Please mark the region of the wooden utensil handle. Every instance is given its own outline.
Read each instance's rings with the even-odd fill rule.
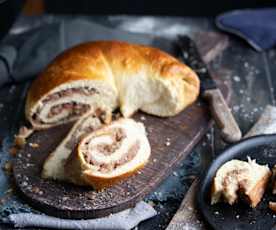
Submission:
[[[219,89],[209,89],[211,90],[206,90],[203,95],[203,96],[209,103],[211,110],[211,112],[216,123],[221,130],[222,137],[225,141],[230,142],[235,142],[241,139],[242,135],[238,125],[237,124],[234,118]]]

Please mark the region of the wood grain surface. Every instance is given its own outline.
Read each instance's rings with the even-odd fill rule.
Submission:
[[[117,185],[99,192],[94,191],[89,188],[79,187],[74,185],[47,180],[43,180],[40,176],[42,164],[47,156],[58,144],[69,130],[70,125],[58,127],[35,133],[29,140],[29,142],[23,150],[18,154],[14,164],[14,174],[17,186],[22,195],[35,207],[48,214],[65,218],[91,218],[104,216],[134,206],[136,202],[142,199],[159,185],[185,157],[198,142],[202,136],[207,130],[210,124],[210,117],[206,106],[201,102],[197,102],[180,114],[174,117],[168,118],[160,118],[144,114],[137,114],[134,118],[141,121],[145,124],[152,149],[152,154],[149,162],[146,166],[140,173]],[[37,143],[40,147],[34,148],[29,143]]]

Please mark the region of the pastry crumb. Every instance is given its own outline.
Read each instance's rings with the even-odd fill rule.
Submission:
[[[26,181],[23,181],[22,184],[22,186],[26,187],[28,184]]]
[[[3,205],[5,203],[6,199],[4,198],[0,198],[0,205]]]
[[[234,76],[233,78],[235,82],[240,82],[241,80],[239,76]]]
[[[21,126],[17,135],[15,135],[14,144],[15,146],[20,148],[24,147],[24,146],[26,143],[26,139],[33,133],[33,129],[30,129],[25,126]]]
[[[19,148],[23,148],[26,143],[26,139],[20,136],[18,136],[16,135],[14,139],[14,146],[15,146]]]
[[[4,192],[6,193],[4,194],[12,194],[13,193],[13,189],[11,188],[10,188]]]
[[[34,186],[32,189],[32,192],[35,193],[39,193],[40,189],[38,187]]]
[[[19,136],[26,138],[27,138],[33,133],[33,129],[30,129],[25,126],[21,126],[23,127],[20,127],[18,135]]]
[[[177,177],[178,175],[179,174],[175,171],[174,170],[173,175]]]
[[[15,157],[19,150],[17,147],[13,146],[9,149],[9,151],[10,155],[14,157]]]
[[[147,119],[143,116],[142,116],[139,118],[143,121],[145,121]]]
[[[66,197],[66,196],[61,199],[64,201],[65,201],[69,199],[69,197]]]
[[[9,161],[8,161],[4,164],[3,168],[6,173],[11,174],[12,172],[13,166],[12,168],[12,163]]]
[[[39,144],[37,143],[29,143],[29,146],[33,148],[38,148],[39,146]]]

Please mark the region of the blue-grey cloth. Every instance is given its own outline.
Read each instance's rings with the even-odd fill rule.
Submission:
[[[133,228],[139,224],[139,223],[156,215],[157,213],[152,206],[142,201],[137,203],[135,207],[131,209],[127,209],[118,213],[113,214],[106,217],[96,219],[80,220],[72,220],[58,218],[46,215],[42,215],[30,213],[11,214],[5,221],[7,223],[12,224],[16,227],[22,228],[27,227],[38,227],[60,229],[99,230],[129,230]]]
[[[216,24],[220,29],[234,34],[244,39],[253,47],[258,51],[263,51],[271,48],[276,45],[276,8],[266,8],[262,9],[255,9],[239,10],[228,12],[218,16],[216,19]]]
[[[8,83],[13,81],[11,73],[12,72],[12,68],[17,56],[17,51],[13,46],[5,45],[4,46],[0,46],[0,86],[4,84],[4,83]]]
[[[0,46],[0,86],[6,83],[13,82],[21,82],[32,78],[38,74],[56,56],[64,50],[83,42],[97,40],[121,40],[136,43],[154,46],[162,49],[170,53],[173,49],[173,43],[167,39],[154,36],[155,35],[137,33],[137,34],[106,27],[90,21],[82,19],[68,19],[61,22],[51,24],[40,27],[22,34],[14,35],[4,41]]]

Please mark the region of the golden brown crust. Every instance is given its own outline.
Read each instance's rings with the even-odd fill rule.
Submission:
[[[184,94],[180,100],[185,100],[187,106],[191,104],[197,97],[199,93],[199,80],[195,73],[188,67],[169,55],[155,48],[139,45],[130,44],[125,42],[113,41],[98,41],[85,43],[72,48],[64,52],[53,60],[32,84],[28,93],[27,98],[25,111],[27,119],[30,120],[31,110],[35,104],[51,91],[64,83],[80,80],[107,80],[107,75],[114,74],[117,76],[121,73],[133,75],[143,67],[150,65],[150,69],[155,77],[183,80],[187,83],[185,87]]]
[[[133,175],[143,168],[146,162],[140,165],[138,165],[134,168],[127,172],[116,177],[109,178],[99,177],[92,175],[89,171],[89,167],[88,169],[87,163],[82,160],[81,154],[79,150],[79,144],[74,150],[68,159],[65,165],[65,170],[67,173],[67,179],[75,184],[82,185],[88,185],[93,187],[94,189],[99,190],[110,187],[119,182]]]
[[[109,178],[97,177],[88,173],[84,173],[83,178],[85,180],[85,184],[87,184],[93,187],[94,189],[99,190],[110,187],[119,182],[135,174],[141,169],[144,167],[145,163],[144,163],[129,171],[114,178]]]
[[[271,175],[271,171],[270,173],[267,173],[256,185],[247,195],[247,196],[249,200],[250,206],[253,208],[255,208],[261,200],[266,189],[267,185],[268,182]]]

